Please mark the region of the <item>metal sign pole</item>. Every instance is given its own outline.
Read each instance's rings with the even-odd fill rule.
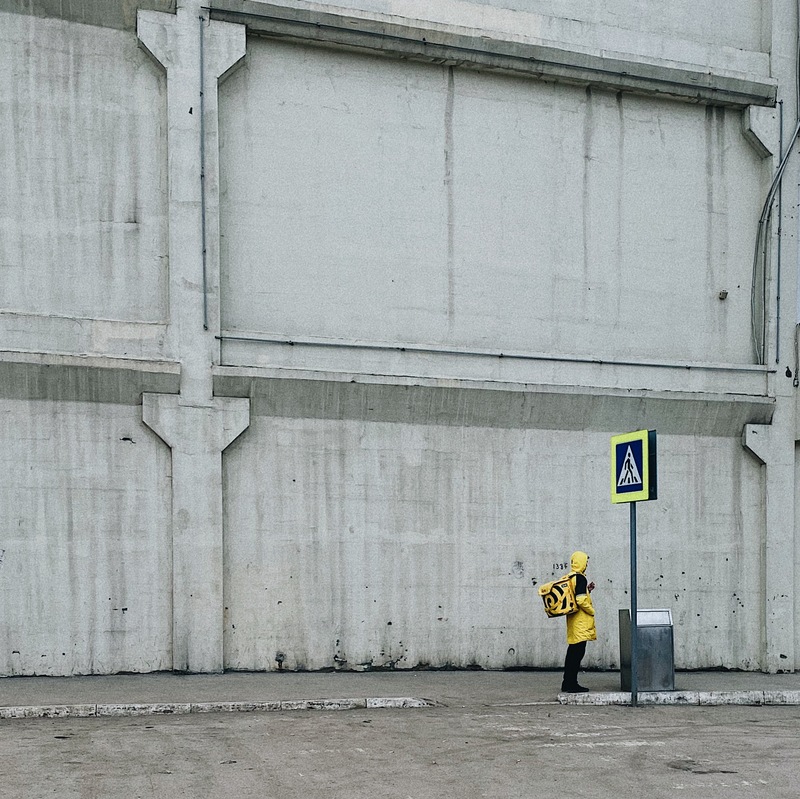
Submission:
[[[630,511],[630,547],[631,569],[631,706],[635,707],[638,703],[638,681],[637,677],[638,645],[637,576],[636,525],[636,502],[629,503]]]
[[[631,691],[631,706],[638,705],[638,651],[639,647],[637,593],[636,505],[638,501],[648,501],[657,499],[657,435],[655,430],[641,430],[611,437],[611,503],[628,503],[630,510],[631,608],[630,617]],[[622,652],[619,660],[622,666]]]

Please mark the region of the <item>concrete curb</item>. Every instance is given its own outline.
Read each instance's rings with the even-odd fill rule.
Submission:
[[[722,706],[726,705],[769,706],[781,706],[800,705],[800,690],[752,690],[748,691],[682,691],[640,692],[637,697],[640,705],[657,706],[675,705],[686,706]],[[564,705],[630,705],[631,694],[626,692],[591,693],[577,694],[559,693],[558,702]]]
[[[0,719],[63,718],[120,717],[159,715],[182,715],[194,713],[231,712],[263,712],[313,710],[328,711],[362,709],[398,709],[435,707],[437,703],[429,699],[410,697],[391,697],[387,698],[294,700],[254,702],[247,701],[179,703],[116,703],[44,705],[40,706],[10,706],[0,707]]]

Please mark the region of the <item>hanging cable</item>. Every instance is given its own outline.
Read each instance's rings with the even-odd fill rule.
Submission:
[[[764,365],[766,358],[767,282],[767,271],[773,204],[790,156],[800,133],[800,3],[798,3],[797,14],[795,109],[796,121],[795,128],[770,185],[758,224],[753,260],[751,292],[751,331],[755,357],[758,364]]]
[[[751,307],[753,343],[758,364],[765,364],[766,292],[768,255],[770,247],[771,220],[774,200],[791,152],[800,132],[800,120],[798,120],[786,151],[773,179],[759,219],[753,261],[753,277],[751,291]]]

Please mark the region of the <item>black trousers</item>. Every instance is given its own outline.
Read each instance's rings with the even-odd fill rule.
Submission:
[[[567,650],[564,667],[563,686],[564,690],[578,686],[578,674],[582,660],[584,656],[586,648],[586,640],[575,644],[569,644]]]

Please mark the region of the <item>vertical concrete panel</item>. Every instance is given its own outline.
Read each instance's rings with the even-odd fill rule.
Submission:
[[[764,585],[761,567],[764,524],[764,471],[742,448],[738,439],[669,436],[659,438],[659,500],[639,505],[639,607],[671,607],[675,624],[676,664],[679,668],[718,667],[756,670],[760,668]]]
[[[0,308],[16,312],[152,322],[165,320],[167,263],[165,84],[160,70],[139,47],[133,33],[21,15],[0,13],[0,132],[4,153],[0,166]]]
[[[220,119],[222,326],[231,330],[288,332],[282,308],[298,318],[295,331],[391,340],[406,337],[412,328],[426,341],[441,338],[446,330],[446,247],[444,179],[446,69],[421,67],[401,62],[250,39],[246,63],[220,87]],[[376,313],[391,308],[391,315],[375,330]]]
[[[353,340],[631,358],[747,363],[751,361],[749,294],[752,244],[762,188],[762,163],[743,138],[739,113],[426,65],[383,61],[353,54],[250,41],[246,67],[223,86],[221,104],[222,328],[229,333]]]
[[[749,362],[749,293],[753,228],[740,222],[757,218],[760,183],[760,164],[740,134],[738,114],[586,90],[538,86],[519,80],[492,79],[494,91],[488,93],[485,75],[460,75],[457,172],[473,177],[457,196],[462,267],[470,285],[463,286],[459,334],[476,346],[484,333],[490,341],[514,342],[515,347],[633,358],[645,351],[657,358]],[[727,206],[729,196],[736,196],[735,216]],[[730,296],[724,305],[717,296],[724,287]],[[670,336],[664,336],[664,324],[672,324]]]
[[[60,675],[171,669],[171,579],[169,450],[141,422],[141,409],[136,406],[75,402],[4,400],[0,409],[0,547],[3,551],[0,569],[0,673],[7,675]]]
[[[545,618],[533,585],[561,574],[572,550],[585,547],[591,554],[600,639],[590,650],[588,662],[608,668],[617,665],[617,608],[629,606],[628,526],[626,509],[609,505],[608,437],[604,434],[255,416],[247,435],[224,455],[226,667],[243,669],[406,668],[422,665],[468,667],[557,666],[563,657],[564,624]],[[757,667],[759,654],[759,545],[761,528],[758,472],[735,440],[668,436],[662,443],[662,499],[640,508],[640,606],[672,607],[676,615],[676,651],[679,666]]]

